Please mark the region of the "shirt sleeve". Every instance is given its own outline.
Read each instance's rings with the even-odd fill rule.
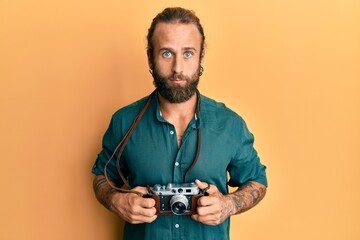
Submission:
[[[237,135],[239,136],[234,138],[238,141],[236,150],[235,155],[232,159],[228,167],[228,170],[230,177],[228,185],[232,187],[238,187],[245,183],[249,181],[255,181],[267,186],[266,170],[266,166],[262,165],[259,158],[258,154],[253,145],[254,141],[254,136],[248,129],[244,121],[240,118],[240,123],[238,122],[236,123]]]
[[[98,155],[94,165],[92,169],[92,173],[96,175],[104,175],[105,165],[109,162],[106,169],[107,176],[118,186],[122,186],[123,184],[116,167],[116,162],[118,155],[117,153],[114,153],[121,139],[119,138],[120,132],[119,134],[119,129],[116,128],[115,123],[114,117],[113,117],[106,132],[105,132],[102,143],[102,150]],[[125,177],[127,174],[124,165],[123,161],[120,160],[121,171]]]

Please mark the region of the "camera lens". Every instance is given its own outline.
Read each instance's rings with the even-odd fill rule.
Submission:
[[[183,195],[175,195],[171,198],[170,203],[171,209],[174,214],[179,215],[183,214],[186,210],[188,206],[188,202],[187,198]]]

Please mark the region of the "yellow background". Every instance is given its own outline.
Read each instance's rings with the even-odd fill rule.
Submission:
[[[117,0],[83,1],[0,0],[0,143],[1,149],[0,172],[0,238],[5,240],[120,239],[122,222],[98,204],[93,195],[91,169],[112,113],[119,108],[150,93],[153,88],[145,54],[147,30],[153,17],[166,6],[184,6],[195,10],[205,29],[207,48],[203,74],[200,84],[201,93],[223,102],[243,116],[256,139],[255,145],[264,164],[268,166],[269,189],[266,198],[253,210],[232,218],[231,239],[312,240],[360,240],[360,234],[360,60],[360,1],[353,0],[197,1],[123,1]]]

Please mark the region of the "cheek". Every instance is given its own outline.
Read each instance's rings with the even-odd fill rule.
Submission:
[[[194,61],[188,63],[186,69],[187,75],[193,75],[193,74],[198,72],[200,65],[199,61],[194,60]]]
[[[172,65],[170,61],[164,60],[156,60],[155,58],[155,65],[158,71],[162,73],[166,73],[171,72],[171,67]]]

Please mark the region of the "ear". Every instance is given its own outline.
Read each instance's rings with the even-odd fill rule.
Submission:
[[[200,60],[200,62],[201,66],[202,66],[204,62],[205,52],[205,48],[204,48],[201,53]]]
[[[148,65],[151,70],[153,69],[153,62],[152,64],[153,58],[152,49],[148,49],[147,51]]]

